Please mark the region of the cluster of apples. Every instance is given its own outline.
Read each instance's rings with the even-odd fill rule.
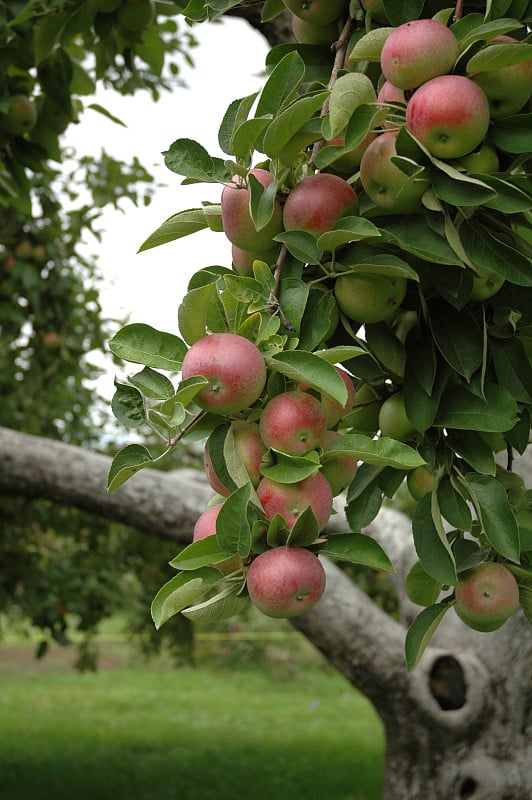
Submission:
[[[231,421],[235,454],[256,492],[265,520],[261,535],[254,545],[254,557],[247,571],[247,586],[251,599],[265,613],[275,617],[292,616],[313,606],[322,595],[325,584],[324,570],[316,555],[306,547],[288,546],[268,547],[265,540],[267,522],[277,517],[283,519],[287,537],[302,513],[309,507],[318,522],[318,531],[324,528],[333,510],[333,498],[351,482],[357,470],[357,460],[345,457],[326,461],[317,472],[295,483],[282,483],[261,474],[261,470],[280,454],[297,457],[322,448],[339,434],[333,428],[351,409],[355,400],[355,390],[352,379],[346,371],[336,367],[347,389],[347,402],[343,405],[324,395],[319,398],[310,393],[304,385],[297,385],[269,398],[265,394],[267,371],[263,355],[251,341],[237,334],[215,333],[201,338],[190,347],[183,361],[182,374],[184,379],[200,376],[209,380],[194,399],[200,408],[221,415],[248,415]],[[231,494],[231,486],[215,471],[207,440],[204,457],[205,473],[209,483],[218,496],[197,520],[194,531],[194,541],[215,535],[218,517],[223,511],[223,500]],[[236,555],[216,566],[226,574],[246,567]]]

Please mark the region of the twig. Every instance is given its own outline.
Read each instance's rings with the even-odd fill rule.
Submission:
[[[283,244],[276,262],[274,275],[275,283],[273,288],[270,293],[266,307],[266,310],[269,314],[278,311],[283,327],[287,330],[294,331],[294,327],[284,313],[280,305],[279,300],[280,285],[282,269],[288,252],[285,244]]]
[[[453,21],[455,22],[461,19],[462,19],[463,13],[463,0],[457,0],[453,17]]]

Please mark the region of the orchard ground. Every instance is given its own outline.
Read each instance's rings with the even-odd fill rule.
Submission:
[[[0,650],[1,699],[0,704],[0,796],[6,800],[59,800],[104,798],[146,800],[174,798],[181,800],[232,800],[236,797],[271,798],[347,800],[380,800],[383,750],[382,726],[369,703],[323,661],[298,633],[280,630],[269,639],[211,636],[197,641],[198,666],[175,669],[164,656],[142,663],[126,642],[115,640],[101,644],[100,672],[80,674],[71,669],[73,651],[55,646],[41,663],[34,660],[32,644],[2,644]]]

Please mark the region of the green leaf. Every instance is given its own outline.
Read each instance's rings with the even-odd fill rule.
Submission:
[[[369,567],[376,570],[388,572],[395,572],[394,567],[384,550],[371,536],[360,533],[351,533],[347,534],[332,534],[328,536],[326,544],[320,553],[334,559]]]
[[[301,457],[296,457],[288,456],[280,452],[276,454],[276,463],[271,466],[262,467],[261,474],[264,476],[279,483],[289,484],[298,482],[318,472],[320,468],[320,460],[317,451],[312,451],[306,455]]]
[[[257,96],[257,92],[242,98],[232,101],[225,113],[218,132],[218,142],[222,151],[229,155],[233,155],[233,138],[237,129],[247,120],[254,102]]]
[[[511,43],[494,43],[489,45],[473,55],[469,60],[466,68],[469,76],[488,71],[503,69],[503,68],[527,61],[532,59],[532,44],[523,42],[513,42]],[[507,27],[505,32],[517,28],[515,20],[506,20],[512,27]],[[505,21],[499,20],[495,23],[491,23],[500,26]]]
[[[492,449],[476,431],[472,430],[460,430],[460,433],[449,429],[447,437],[447,444],[474,469],[478,472],[482,474],[494,476],[496,472],[495,457]]]
[[[435,580],[445,585],[456,585],[456,572],[453,554],[448,542],[441,519],[437,499],[434,493],[430,493],[423,496],[417,503],[412,520],[412,527],[415,547],[420,561],[425,571]]]
[[[491,545],[499,554],[511,561],[519,563],[520,553],[519,530],[505,490],[501,483],[496,478],[486,475],[480,475],[476,473],[467,473],[465,479],[472,500],[487,538]]]
[[[307,95],[295,101],[274,118],[267,130],[264,137],[262,149],[269,157],[278,157],[283,148],[297,131],[320,109],[330,92],[319,92],[313,95]]]
[[[174,406],[180,404],[185,407],[190,404],[201,389],[209,383],[208,379],[201,376],[194,376],[181,382],[175,394],[162,404],[161,411],[165,414],[170,415]]]
[[[220,545],[226,552],[238,554],[241,558],[245,558],[249,555],[251,544],[251,532],[247,512],[252,488],[249,482],[236,490],[224,501],[217,518],[216,525],[216,533]]]
[[[365,337],[369,348],[386,370],[392,375],[402,377],[404,374],[406,359],[406,352],[403,343],[396,337],[387,324],[383,323],[373,323],[365,325]]]
[[[516,284],[522,286],[532,286],[532,264],[531,260],[505,242],[495,230],[491,230],[488,226],[471,219],[466,224],[462,224],[459,231],[461,242],[468,257],[474,266],[481,270],[490,270]]]
[[[383,5],[391,25],[396,26],[408,21],[414,20],[420,17],[424,4],[424,0],[383,0]]]
[[[463,266],[463,263],[449,244],[444,236],[434,229],[431,224],[427,224],[427,219],[424,214],[411,214],[398,218],[387,218],[381,221],[381,233],[384,240],[396,245],[406,252],[417,256],[429,262],[445,265],[454,265]]]
[[[430,304],[429,321],[435,342],[440,352],[452,368],[469,381],[474,372],[480,367],[483,361],[483,351],[484,347],[483,334],[475,317],[466,307],[458,311],[448,304],[443,302]]]
[[[159,331],[148,325],[140,323],[133,323],[122,328],[109,342],[109,348],[116,356],[130,362],[143,364],[156,369],[160,368],[171,371],[179,371],[185,354],[187,350],[186,346],[182,340],[172,334]]]
[[[303,384],[326,394],[344,406],[347,401],[347,389],[342,379],[334,367],[323,359],[309,352],[299,350],[297,351],[286,351],[266,358],[266,363],[269,369],[282,374],[299,384]]]
[[[128,428],[136,428],[146,421],[144,402],[141,393],[134,387],[114,382],[116,389],[111,402],[111,408],[114,415],[121,424]]]
[[[262,117],[244,121],[235,131],[232,140],[232,152],[236,158],[243,160],[250,158],[256,146],[259,137],[271,121],[271,117]]]
[[[298,516],[286,540],[286,544],[290,546],[300,546],[305,547],[310,545],[315,542],[318,537],[320,528],[318,521],[311,507],[307,506]]]
[[[496,120],[490,128],[490,137],[492,141],[497,147],[506,152],[514,154],[528,153],[532,151],[532,113],[522,113],[514,116]]]
[[[487,185],[479,179],[463,173],[445,164],[445,171],[438,170],[433,173],[431,183],[434,194],[446,203],[460,207],[477,206],[488,202],[496,198],[496,190]]]
[[[373,521],[379,512],[383,501],[383,493],[378,484],[375,482],[370,484],[358,493],[356,498],[348,503],[345,509],[346,517],[352,531],[359,532]]]
[[[154,462],[147,448],[137,444],[131,444],[122,448],[115,454],[110,467],[108,475],[107,488],[108,492],[113,491],[123,484],[137,472],[148,464]]]
[[[470,508],[454,484],[454,482],[449,476],[445,475],[440,480],[438,486],[438,500],[441,514],[451,525],[461,530],[471,530],[472,518]]]
[[[193,542],[186,547],[173,559],[169,562],[172,567],[178,570],[189,571],[198,569],[203,567],[222,562],[231,557],[231,555],[220,548],[216,535],[209,535],[201,539]]]
[[[33,19],[33,45],[35,65],[37,66],[46,59],[59,44],[66,25],[71,15],[67,12],[58,13],[56,8],[55,13],[49,13]]]
[[[416,562],[409,571],[406,578],[406,589],[407,595],[411,602],[423,606],[430,606],[436,602],[442,589],[442,584],[427,574],[420,562]]]
[[[158,591],[151,604],[151,613],[156,629],[160,628],[166,621],[187,606],[197,600],[211,589],[215,585],[224,580],[224,576],[217,569],[207,567],[191,572],[183,572],[172,578]]]
[[[173,215],[163,222],[162,225],[147,238],[138,249],[139,253],[197,232],[208,227],[203,208],[196,208],[179,212]]]
[[[405,638],[405,655],[407,670],[410,672],[414,670],[422,656],[432,636],[447,610],[450,608],[450,603],[441,602],[430,606],[424,609],[413,621],[410,625]]]
[[[153,399],[168,399],[174,395],[174,389],[172,383],[167,377],[146,366],[141,372],[129,377],[129,382],[141,392],[145,397]]]
[[[291,254],[297,259],[308,265],[317,264],[322,260],[323,252],[317,245],[315,237],[311,234],[305,231],[286,231],[274,237],[276,241],[284,243]]]
[[[337,254],[336,264],[340,271],[351,271],[356,273],[377,274],[420,281],[417,272],[404,260],[392,254],[382,252],[364,243],[356,243],[345,248]]]
[[[267,115],[276,116],[285,103],[293,97],[304,78],[305,72],[305,63],[297,51],[293,51],[286,54],[275,66],[263,87],[257,105],[256,114],[259,118]]]
[[[209,283],[187,292],[178,308],[178,323],[180,332],[187,344],[191,345],[206,335],[207,331],[207,323],[208,315],[211,304],[215,302],[217,290],[215,283]]]
[[[356,42],[349,55],[349,62],[364,61],[379,62],[383,45],[393,29],[392,27],[377,27],[363,36]]]
[[[412,469],[426,463],[419,453],[410,446],[389,437],[381,437],[376,439],[360,434],[346,434],[332,441],[325,447],[322,457],[322,463],[333,459],[346,457],[355,458],[369,464],[380,466],[393,467],[399,469]]]
[[[197,142],[184,138],[173,141],[168,151],[163,152],[165,165],[172,171],[189,179],[205,183],[212,182],[225,182],[231,179],[232,175],[222,159],[211,157],[205,148]]]
[[[496,197],[484,203],[486,207],[508,214],[517,213],[530,210],[532,206],[532,201],[530,195],[508,181],[492,175],[482,175],[482,181],[487,184],[496,191]]]
[[[333,230],[327,232],[320,235],[317,240],[317,244],[320,249],[324,251],[333,251],[346,244],[351,242],[368,238],[380,237],[380,231],[372,222],[361,217],[341,217],[335,224]],[[415,274],[410,277],[418,277]]]
[[[237,595],[238,586],[230,586],[202,603],[190,606],[182,611],[183,615],[194,622],[199,623],[211,623],[217,621],[226,619],[243,613],[249,603],[249,598],[246,596]]]
[[[336,79],[329,98],[329,117],[331,129],[331,139],[343,132],[356,109],[362,105],[376,102],[376,93],[372,82],[365,74],[354,72],[349,72]]]
[[[108,119],[114,123],[124,127],[127,127],[126,123],[125,123],[106,109],[106,108],[97,103],[91,103],[86,107],[95,111]]]
[[[443,396],[435,423],[440,427],[464,430],[473,430],[497,432],[507,431],[518,422],[516,401],[504,387],[494,384],[485,384],[485,400],[462,386],[455,386],[446,391]]]
[[[361,355],[365,355],[366,351],[362,348],[354,345],[339,345],[323,350],[319,350],[313,353],[331,364],[337,364],[351,359]]]
[[[532,404],[532,367],[522,344],[517,338],[493,340],[489,343],[497,377],[498,383],[506,387],[517,401],[527,404]]]

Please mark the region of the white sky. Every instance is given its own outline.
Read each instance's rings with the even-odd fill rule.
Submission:
[[[124,201],[123,213],[109,209],[99,221],[99,228],[103,231],[101,244],[94,240],[88,243],[88,251],[97,255],[104,283],[100,294],[105,318],[128,318],[128,322],[141,322],[177,334],[177,309],[192,274],[210,263],[230,266],[230,245],[223,234],[207,230],[138,254],[138,247],[167,217],[186,208],[200,207],[202,200],[219,202],[221,186],[208,184],[181,186],[182,178],[166,169],[162,154],[176,138],[191,138],[202,144],[214,156],[224,156],[217,142],[218,127],[230,102],[260,89],[264,82],[263,72],[268,46],[264,38],[240,19],[228,19],[219,25],[195,26],[194,35],[200,43],[191,53],[196,67],[191,70],[184,62],[181,75],[188,88],[164,93],[158,103],[154,104],[147,92],[138,93],[132,98],[123,98],[112,92],[99,92],[95,100],[126,124],[127,128],[115,124],[99,113],[88,109],[80,124],[69,129],[65,144],[74,146],[79,154],[98,154],[102,147],[111,155],[124,161],[134,156],[166,187],[159,188],[150,206],[135,208],[130,201]],[[99,391],[109,398],[113,392],[114,366],[108,375],[98,382]],[[99,364],[101,360],[91,356],[91,360]]]

